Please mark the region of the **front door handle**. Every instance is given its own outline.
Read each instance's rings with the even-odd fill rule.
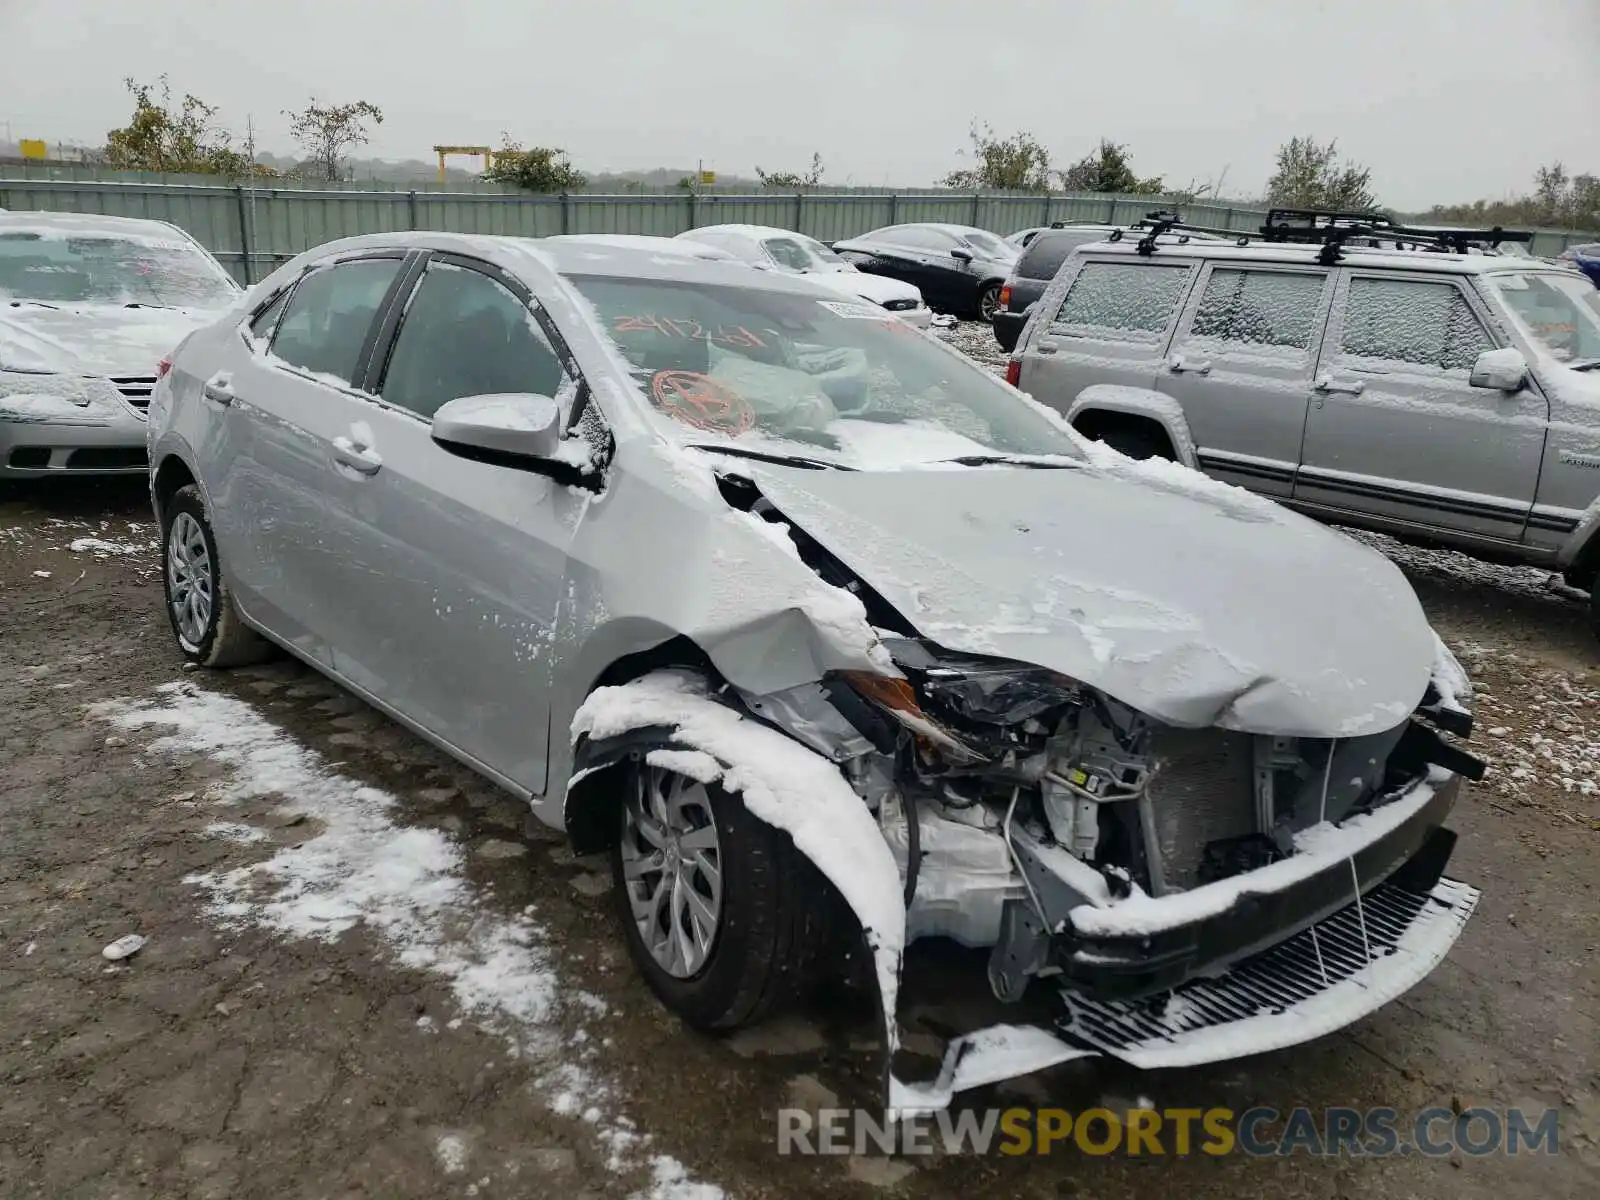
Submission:
[[[1322,394],[1332,394],[1359,395],[1363,393],[1365,385],[1361,380],[1340,381],[1330,376],[1323,376],[1316,381],[1313,389]]]
[[[336,461],[364,475],[374,475],[383,465],[382,457],[368,446],[359,446],[348,437],[340,436],[333,439],[333,455]]]
[[[231,386],[231,375],[225,372],[219,372],[205,382],[202,389],[202,395],[207,400],[223,406],[229,406],[235,401],[236,395]]]
[[[1201,361],[1186,360],[1183,355],[1175,355],[1168,361],[1169,370],[1174,373],[1194,373],[1204,375],[1209,374],[1212,368],[1212,364],[1209,360]]]

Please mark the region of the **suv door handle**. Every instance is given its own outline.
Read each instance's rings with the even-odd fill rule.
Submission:
[[[1213,364],[1209,361],[1189,362],[1181,355],[1175,355],[1168,361],[1169,370],[1174,373],[1183,373],[1190,372],[1204,375],[1210,373]]]
[[[382,457],[369,447],[356,445],[349,437],[340,436],[333,438],[333,456],[337,462],[365,475],[375,474],[383,465]]]
[[[231,375],[225,372],[219,372],[205,382],[202,389],[202,394],[205,399],[214,403],[225,406],[231,405],[236,400],[236,395],[231,386]]]
[[[1358,395],[1363,393],[1365,385],[1362,380],[1338,381],[1334,377],[1325,375],[1317,380],[1314,385],[1314,391],[1325,394],[1335,394]]]

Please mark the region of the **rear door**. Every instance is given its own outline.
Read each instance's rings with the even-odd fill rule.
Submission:
[[[217,478],[207,481],[220,523],[221,548],[246,612],[310,658],[328,663],[327,638],[342,608],[331,549],[325,534],[327,492],[336,479],[336,443],[345,428],[342,400],[354,393],[372,344],[376,314],[401,274],[403,253],[390,251],[354,256],[308,270],[285,297],[257,316],[252,343],[236,350],[231,367],[206,382],[203,403],[226,411],[222,455],[212,464]]]
[[[1161,372],[1158,387],[1181,403],[1203,469],[1219,478],[1268,495],[1290,497],[1298,464],[1317,356],[1333,290],[1333,272],[1323,267],[1210,263],[1204,269]]]
[[[1022,364],[1021,387],[1034,397],[1065,412],[1083,389],[1096,384],[1116,384],[1152,389],[1196,270],[1192,260],[1127,257],[1112,259],[1088,259],[1067,268],[1073,272],[1055,312],[1036,312]],[[1052,304],[1053,287],[1040,303]]]
[[[1348,269],[1339,284],[1312,397],[1294,496],[1297,501],[1389,520],[1506,541],[1521,539],[1538,482],[1548,416],[1546,399],[1531,386],[1512,394],[1469,386],[1468,377],[1479,352],[1497,347],[1479,300],[1461,278]]]
[[[590,496],[528,471],[462,459],[431,440],[432,415],[446,401],[469,395],[536,392],[571,403],[578,374],[522,285],[485,262],[435,253],[407,299],[395,302],[373,362],[369,395],[347,397],[343,407],[347,437],[366,442],[371,460],[365,469],[342,476],[331,548],[348,618],[333,645],[333,664],[341,674],[503,780],[537,794],[545,784],[551,636],[565,575],[568,544]]]

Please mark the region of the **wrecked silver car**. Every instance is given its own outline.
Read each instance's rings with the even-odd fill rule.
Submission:
[[[1479,762],[1456,744],[1471,732],[1470,687],[1396,568],[1374,551],[1259,498],[1167,462],[1136,462],[1077,437],[1050,412],[895,317],[793,278],[621,247],[421,233],[351,238],[299,256],[180,348],[150,405],[151,485],[163,535],[167,608],[183,655],[211,667],[245,662],[276,642],[521,797],[584,852],[611,853],[619,917],[633,957],[657,997],[698,1029],[726,1030],[758,1020],[838,965],[838,949],[864,945],[884,1011],[886,1102],[899,1110],[936,1108],[959,1090],[1092,1053],[1153,1067],[1204,1062],[1291,1045],[1349,1023],[1414,985],[1444,957],[1473,910],[1478,892],[1443,875],[1455,839],[1443,822]],[[893,1075],[903,952],[912,940],[937,936],[984,956],[997,1020],[955,1036],[936,1077]]]

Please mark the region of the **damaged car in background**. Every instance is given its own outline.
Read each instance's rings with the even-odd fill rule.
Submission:
[[[898,1110],[938,1108],[960,1090],[1091,1054],[1151,1067],[1207,1062],[1292,1045],[1356,1020],[1424,978],[1460,935],[1479,893],[1447,877],[1450,808],[1483,765],[1457,745],[1471,731],[1470,687],[1395,566],[1373,550],[1251,494],[1158,459],[1140,463],[1078,437],[1052,413],[893,315],[792,276],[631,248],[409,232],[337,241],[287,263],[178,351],[151,404],[152,491],[163,535],[167,608],[181,653],[204,666],[243,663],[277,642],[520,797],[583,852],[610,852],[618,917],[634,961],[661,1002],[703,1031],[746,1026],[807,992],[860,946],[882,1003],[885,1103]],[[913,939],[961,942],[986,980],[995,1019],[956,1033],[936,1074],[896,1054],[904,950]]]

